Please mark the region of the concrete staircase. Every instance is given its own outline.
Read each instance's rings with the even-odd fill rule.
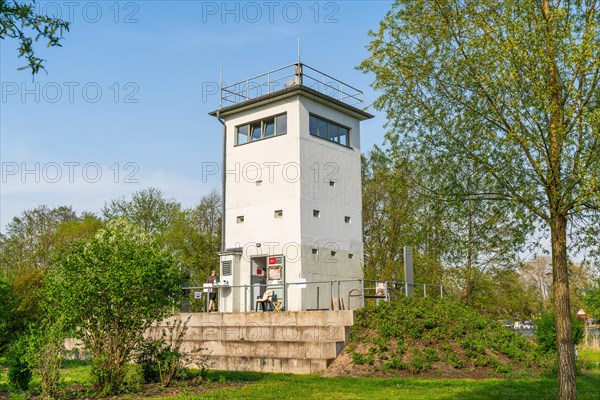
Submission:
[[[182,343],[182,350],[208,356],[211,369],[226,370],[276,372],[306,374],[324,370],[330,365],[347,343],[349,331],[354,321],[354,311],[342,311],[263,312],[233,313],[183,313],[178,315],[184,322],[189,316],[188,329]],[[161,329],[166,326],[164,322],[154,329]]]

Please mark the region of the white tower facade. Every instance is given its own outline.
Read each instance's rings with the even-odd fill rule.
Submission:
[[[227,104],[211,114],[220,118],[225,125],[224,174],[224,249],[220,255],[220,281],[225,284],[220,289],[219,307],[221,311],[249,311],[256,308],[256,298],[263,295],[266,290],[273,290],[284,310],[328,309],[332,307],[332,298],[348,307],[350,290],[361,287],[363,260],[362,227],[360,121],[373,117],[362,109],[362,92],[300,63],[222,88],[222,98]],[[314,79],[317,73],[327,78]]]

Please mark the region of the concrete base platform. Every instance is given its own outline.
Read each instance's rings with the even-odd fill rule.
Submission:
[[[221,370],[254,371],[308,374],[326,369],[346,345],[350,328],[354,321],[354,311],[322,311],[229,313],[181,313],[153,328],[152,336],[159,336],[163,328],[167,327],[167,321],[172,327],[177,318],[187,322],[187,331],[182,342],[182,350],[208,359],[209,368]]]

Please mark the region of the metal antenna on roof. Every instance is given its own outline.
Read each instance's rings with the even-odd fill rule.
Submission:
[[[297,64],[296,70],[297,82],[298,85],[302,85],[302,67],[300,54],[300,37],[298,37],[297,46],[298,59]]]

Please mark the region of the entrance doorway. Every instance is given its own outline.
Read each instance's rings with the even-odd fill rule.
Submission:
[[[256,297],[262,297],[266,290],[267,286],[266,276],[267,256],[261,257],[255,257],[251,258],[251,293],[251,309],[254,310],[256,306]]]

